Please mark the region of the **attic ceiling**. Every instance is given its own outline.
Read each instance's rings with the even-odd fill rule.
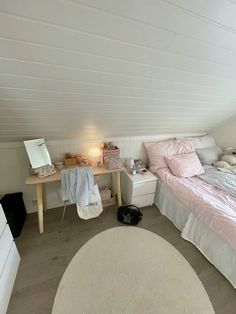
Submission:
[[[37,137],[44,137],[48,139],[96,138],[101,137],[126,136],[188,132],[200,132],[209,130],[236,113],[236,0],[71,0],[0,0],[0,142],[13,141]]]

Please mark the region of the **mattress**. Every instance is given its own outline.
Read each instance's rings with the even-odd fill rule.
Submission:
[[[234,288],[236,288],[236,251],[221,235],[217,233],[200,219],[197,217],[189,206],[180,200],[180,195],[176,196],[167,184],[163,182],[161,178],[157,174],[158,180],[155,198],[155,205],[160,209],[161,213],[169,218],[181,232],[181,236],[195,245],[208,260],[230,281]]]

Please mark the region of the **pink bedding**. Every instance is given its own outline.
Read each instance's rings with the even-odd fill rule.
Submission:
[[[177,198],[187,207],[193,212],[193,214],[228,242],[228,243],[232,248],[236,249],[236,199],[225,192],[224,191],[214,187],[196,177],[188,178],[180,178],[173,176],[168,168],[163,168],[156,171],[162,180],[172,191]]]

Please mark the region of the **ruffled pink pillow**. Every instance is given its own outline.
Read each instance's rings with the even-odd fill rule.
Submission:
[[[171,156],[166,157],[166,161],[173,175],[179,177],[192,177],[198,175],[204,174],[205,172],[204,168],[202,166],[200,161],[195,152],[190,153],[182,154]]]
[[[186,139],[184,140],[173,140],[154,142],[148,142],[144,143],[149,159],[151,172],[154,172],[161,168],[168,168],[168,166],[165,159],[166,156],[171,156],[185,153],[194,152],[195,150],[192,140]]]

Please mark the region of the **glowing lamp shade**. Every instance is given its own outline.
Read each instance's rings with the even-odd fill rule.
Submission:
[[[89,148],[88,155],[90,157],[99,157],[101,154],[101,152],[99,148],[95,147],[90,149]]]
[[[101,152],[99,148],[95,147],[88,150],[88,156],[91,158],[92,164],[94,167],[98,165],[98,163],[100,160]]]

